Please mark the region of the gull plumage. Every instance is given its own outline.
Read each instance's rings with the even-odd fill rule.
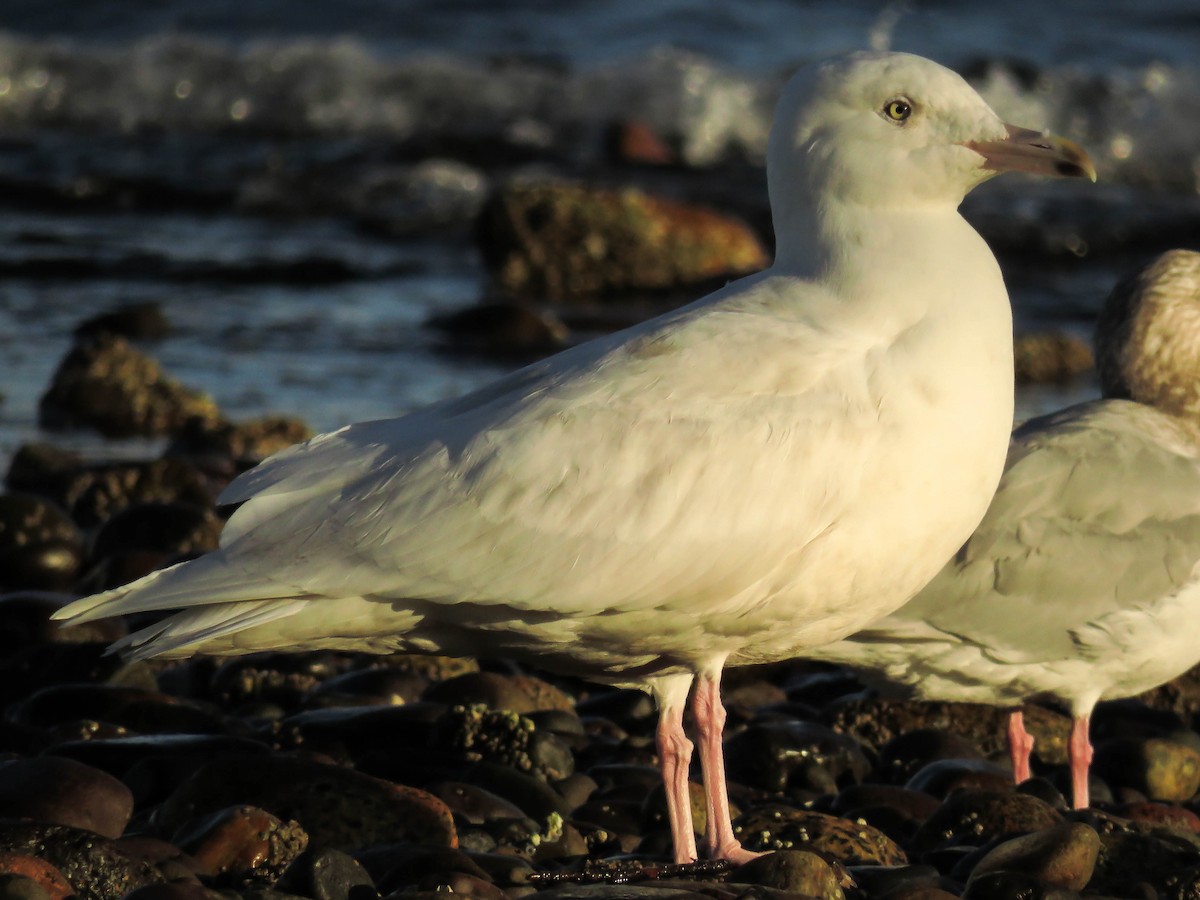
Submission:
[[[750,857],[733,836],[725,790],[719,679],[723,667],[782,659],[843,636],[903,603],[928,580],[980,520],[1001,472],[1013,408],[1011,315],[1000,269],[984,242],[956,212],[965,192],[1000,170],[1095,176],[1085,155],[1074,145],[1005,125],[960,77],[930,61],[903,54],[861,53],[811,66],[790,80],[777,109],[768,152],[768,187],[778,240],[773,266],[669,314],[536,363],[474,393],[397,418],[349,426],[278,454],[230,484],[220,502],[240,505],[225,526],[219,551],[63,608],[59,617],[75,621],[152,610],[181,610],[117,644],[134,657],[315,647],[504,656],[653,693],[660,709],[658,741],[677,861],[697,857],[686,786],[692,744],[683,731],[683,713],[690,689],[708,805],[707,853],[737,861]]]
[[[923,698],[1018,707],[1010,716],[1009,737],[1015,779],[1029,778],[1032,740],[1025,730],[1019,708],[1027,700],[1051,698],[1067,706],[1075,722],[1068,742],[1074,805],[1088,806],[1089,717],[1098,700],[1134,696],[1176,677],[1200,661],[1193,625],[1200,614],[1200,357],[1200,253],[1178,250],[1165,254],[1113,288],[1097,326],[1097,356],[1105,397],[1029,421],[1015,431],[1005,472],[989,510],[971,538],[922,592],[898,611],[845,640],[814,652],[815,657],[858,666]]]

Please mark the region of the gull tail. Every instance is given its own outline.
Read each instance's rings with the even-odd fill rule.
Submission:
[[[261,580],[230,564],[224,554],[220,551],[149,574],[127,585],[77,600],[56,611],[51,619],[77,624],[107,617],[176,609],[180,612],[116,641],[109,649],[133,660],[157,656],[182,656],[201,649],[201,645],[300,612],[310,603],[311,597],[297,596],[295,589]]]

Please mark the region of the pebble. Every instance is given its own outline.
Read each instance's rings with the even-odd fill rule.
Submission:
[[[946,798],[955,791],[965,788],[971,788],[1001,792],[1015,789],[1011,771],[1006,767],[981,759],[939,759],[925,765],[911,777],[905,786],[911,790],[925,793],[938,798]]]
[[[131,818],[134,803],[132,791],[121,781],[104,771],[67,759],[49,756],[14,760],[0,766],[0,808],[5,816],[30,819],[88,830],[110,838],[119,838]]]
[[[168,458],[183,458],[197,465],[207,472],[220,473],[231,476],[252,467],[274,453],[312,437],[312,429],[304,422],[294,417],[271,415],[238,423],[204,417],[192,417],[175,430],[163,455]]]
[[[35,590],[55,591],[70,590],[76,579],[82,564],[83,534],[65,509],[51,500],[31,494],[18,492],[0,495],[0,591]]]
[[[256,756],[219,758],[207,764],[186,779],[156,812],[156,823],[166,833],[174,834],[193,825],[197,819],[239,802],[260,807],[283,820],[296,820],[316,845],[347,850],[392,841],[408,841],[453,847],[458,843],[451,812],[441,800],[418,788],[391,783],[356,771],[288,755]]]
[[[218,415],[214,401],[207,395],[186,387],[164,373],[156,361],[121,338],[108,332],[100,332],[79,339],[61,362],[39,404],[39,424],[46,429],[92,428],[109,438],[140,436],[151,437],[169,434],[193,417],[213,419]]]
[[[216,876],[216,883],[224,885],[241,885],[257,880],[269,883],[277,881],[284,872],[307,848],[309,841],[308,834],[294,821],[285,822],[265,810],[249,806],[235,806],[219,810],[206,818],[180,830],[173,838],[174,843],[200,863],[208,875]]]
[[[1096,746],[1093,765],[1097,774],[1116,787],[1129,787],[1144,794],[1150,799],[1171,802],[1182,802],[1193,798],[1200,787],[1200,752],[1186,745],[1173,741],[1154,738],[1146,739],[1119,738],[1103,742]]]
[[[803,850],[783,850],[760,857],[738,868],[730,877],[730,882],[759,885],[823,900],[844,900],[843,882],[850,883],[844,869],[838,870],[818,854]]]
[[[905,852],[880,830],[865,824],[818,812],[775,805],[766,805],[744,813],[734,823],[734,832],[747,848],[752,850],[811,849],[826,853],[846,865],[903,865],[909,861]]]
[[[570,697],[543,679],[525,675],[508,675],[492,672],[471,672],[438,682],[429,688],[424,699],[450,705],[480,704],[494,710],[506,710],[518,713],[530,713],[541,710],[574,711],[574,704]]]
[[[1011,791],[999,792],[969,788],[962,788],[949,796],[938,810],[921,827],[913,839],[911,847],[918,854],[946,844],[963,843],[973,846],[980,846],[991,838],[1016,832],[1038,830],[1054,826],[1063,821],[1062,814],[1044,801],[1032,796]]]
[[[75,894],[75,889],[59,869],[43,858],[29,854],[0,852],[0,879],[3,879],[2,895],[17,900],[62,900]]]
[[[658,198],[631,187],[617,190],[566,183],[515,183],[500,187],[487,201],[480,218],[480,248],[497,284],[509,295],[531,300],[574,301],[589,298],[606,298],[634,292],[683,290],[710,281],[721,284],[734,277],[759,270],[769,262],[767,252],[754,232],[740,220],[704,207]]]
[[[1088,825],[1077,822],[1068,822],[1005,841],[992,849],[976,864],[967,885],[990,873],[1013,871],[1026,874],[1045,884],[1070,890],[1082,890],[1092,877],[1101,846],[1100,836]]]
[[[351,900],[351,896],[367,898],[377,894],[373,880],[361,863],[349,854],[330,848],[315,849],[309,848],[289,865],[276,884],[277,889],[315,900]]]

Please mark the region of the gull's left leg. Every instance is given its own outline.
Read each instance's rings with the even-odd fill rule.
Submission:
[[[1075,716],[1069,740],[1069,756],[1073,796],[1074,809],[1088,808],[1089,804],[1088,772],[1093,756],[1093,749],[1089,739],[1090,715]]]
[[[1030,758],[1034,745],[1034,739],[1024,728],[1022,710],[1018,708],[1010,714],[1007,734],[1015,784],[1019,784],[1031,778]]]
[[[726,712],[720,698],[719,669],[714,673],[703,673],[697,678],[692,707],[697,732],[698,746],[706,797],[707,822],[705,832],[706,853],[710,858],[727,860],[740,865],[763,854],[745,850],[734,836],[726,785],[722,738]]]

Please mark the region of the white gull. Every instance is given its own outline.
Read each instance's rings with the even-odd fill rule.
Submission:
[[[956,211],[966,191],[1003,169],[1095,177],[1085,154],[1072,144],[1005,125],[958,75],[918,56],[867,53],[813,65],[792,78],[780,101],[769,145],[768,183],[778,251],[772,267],[667,315],[561,353],[463,397],[400,418],[352,425],[278,454],[230,484],[220,502],[237,505],[216,552],[65,607],[57,617],[72,620],[183,608],[115,645],[132,657],[243,653],[274,648],[319,648],[503,656],[653,693],[660,710],[658,743],[677,861],[696,858],[687,787],[691,744],[682,727],[690,687],[708,810],[707,851],[716,858],[747,859],[732,832],[724,779],[719,679],[723,667],[783,659],[845,635],[902,604],[925,583],[979,522],[1001,472],[1013,410],[1011,313],[998,265],[984,242]]]
[[[1096,346],[1105,397],[1029,421],[1014,433],[1007,466],[992,504],[976,532],[930,584],[903,608],[855,635],[809,655],[862,667],[924,699],[1019,707],[1024,701],[1048,697],[1068,706],[1074,721],[1068,745],[1074,806],[1088,806],[1089,717],[1097,701],[1132,696],[1170,680],[1200,662],[1195,630],[1200,602],[1200,252],[1173,250],[1115,286],[1097,326]],[[1011,713],[1008,734],[1016,781],[1029,778],[1032,744],[1018,707]]]

